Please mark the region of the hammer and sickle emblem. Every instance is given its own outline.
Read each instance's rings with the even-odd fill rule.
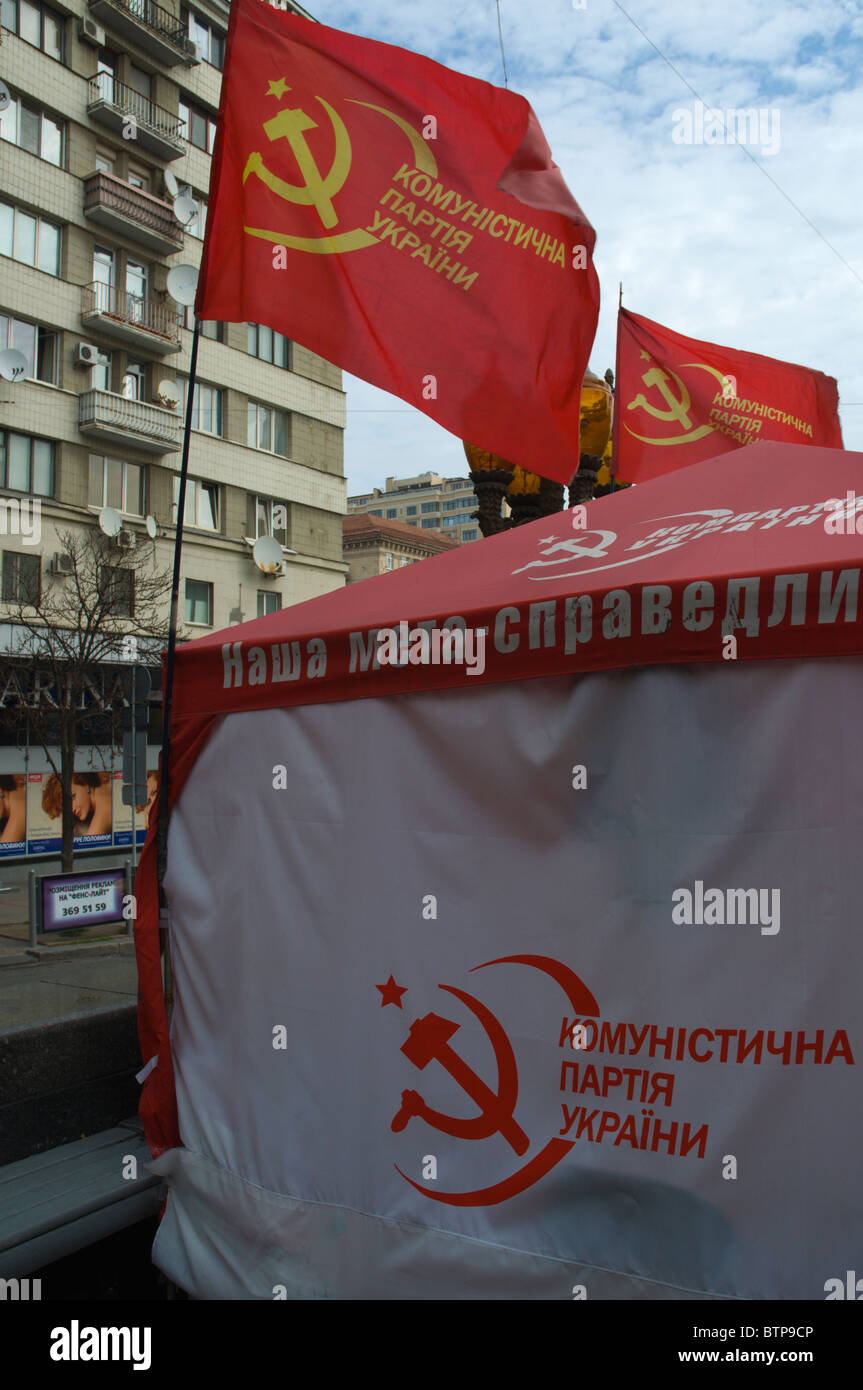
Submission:
[[[433,1060],[438,1060],[480,1108],[480,1115],[465,1119],[446,1115],[429,1107],[417,1091],[403,1090],[401,1106],[390,1126],[395,1133],[403,1130],[412,1118],[419,1117],[438,1130],[456,1137],[479,1141],[500,1132],[519,1157],[527,1151],[530,1141],[513,1117],[518,1094],[517,1065],[512,1047],[502,1026],[489,1009],[473,997],[454,987],[442,985],[440,987],[460,999],[482,1024],[492,1044],[498,1071],[497,1091],[489,1088],[450,1045],[450,1040],[459,1028],[458,1024],[432,1013],[416,1020],[411,1026],[408,1039],[400,1050],[421,1071]]]
[[[259,152],[250,153],[243,174],[243,184],[253,172],[279,197],[298,204],[315,207],[322,224],[327,229],[334,227],[338,220],[332,200],[344,185],[351,167],[352,153],[349,135],[342,119],[327,101],[318,96],[316,100],[320,102],[329,117],[334,133],[335,144],[332,162],[328,174],[321,175],[305,137],[305,132],[317,128],[317,123],[300,108],[284,108],[275,116],[264,123],[263,128],[271,141],[283,138],[290,144],[304,183],[299,185],[288,183],[272,173],[265,164]]]
[[[654,438],[642,436],[625,425],[627,432],[640,441],[656,445],[670,445],[693,442],[714,432],[711,424],[694,427],[690,416],[691,396],[683,380],[669,368],[667,372],[660,367],[654,366],[644,373],[641,379],[647,389],[656,387],[668,408],[664,409],[650,403],[643,393],[639,393],[628,403],[627,410],[642,409],[655,419],[668,422],[675,421],[687,432],[667,438]],[[701,363],[689,363],[682,366],[707,371],[723,384],[725,378],[718,370]],[[675,396],[669,383],[669,375],[677,385],[679,395]]]

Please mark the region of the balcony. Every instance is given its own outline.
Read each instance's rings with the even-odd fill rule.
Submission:
[[[135,296],[98,281],[82,287],[81,319],[85,327],[137,348],[163,355],[179,351],[181,344],[175,306],[162,304]]]
[[[181,63],[191,64],[197,61],[194,48],[178,18],[151,0],[89,0],[89,11],[94,17],[110,27],[114,32],[169,68]]]
[[[134,130],[137,146],[165,161],[170,161],[182,156],[186,151],[186,143],[182,136],[179,118],[106,73],[102,73],[89,80],[88,113],[93,120],[118,134]]]
[[[163,256],[173,255],[182,250],[184,243],[184,233],[174,215],[170,204],[110,174],[99,171],[84,178],[84,212],[85,216],[121,235],[131,238]]]
[[[79,394],[79,428],[81,432],[120,447],[133,446],[149,452],[161,454],[178,451],[181,443],[182,421],[178,415],[161,407],[101,390],[92,389]]]

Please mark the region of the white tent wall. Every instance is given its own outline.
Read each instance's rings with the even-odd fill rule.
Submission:
[[[863,879],[863,730],[860,718],[861,658],[658,667],[229,715],[217,722],[171,817],[167,882],[176,1001],[171,1032],[182,1143],[152,1165],[169,1179],[169,1200],[154,1250],[155,1263],[196,1298],[570,1298],[576,1284],[591,1298],[824,1298],[824,1283],[860,1263],[859,934]],[[758,890],[774,921],[707,925],[674,922],[672,893],[695,886]],[[439,1034],[421,1067],[401,1050],[414,1023],[432,1013],[459,1026],[444,1045]],[[578,1016],[565,992],[574,972],[601,1012],[573,1049],[568,1029]],[[542,1177],[519,1174],[557,1138],[572,1144]],[[453,1205],[438,1198],[500,1185],[514,1195]],[[487,1105],[462,1084],[472,1074],[505,1100]],[[393,1132],[405,1091],[415,1112]],[[517,1067],[517,1100],[498,1072]],[[585,765],[586,787],[572,787],[574,766]],[[287,768],[286,789],[273,788],[277,766]]]

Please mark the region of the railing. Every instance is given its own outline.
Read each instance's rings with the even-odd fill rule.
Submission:
[[[164,108],[119,81],[109,73],[102,72],[89,80],[89,103],[105,101],[119,110],[134,116],[138,123],[146,126],[166,139],[179,141],[183,138],[179,116],[173,116]]]
[[[82,315],[97,313],[179,343],[179,335],[173,308],[144,299],[100,282],[94,282],[82,287]]]
[[[98,170],[84,179],[84,211],[85,215],[98,208],[110,209],[155,232],[180,247],[183,243],[183,233],[169,204],[145,191],[134,187],[110,174]]]
[[[181,430],[181,421],[175,413],[151,404],[101,390],[93,389],[79,394],[79,425],[100,425],[132,434],[142,435],[174,445],[178,444]]]
[[[164,9],[152,0],[110,0],[116,8],[125,11],[152,31],[181,49],[185,48],[186,30],[182,24],[178,24],[177,17]]]

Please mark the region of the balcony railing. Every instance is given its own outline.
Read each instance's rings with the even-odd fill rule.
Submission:
[[[124,37],[135,39],[139,47],[169,65],[182,61],[189,62],[197,61],[185,28],[176,15],[151,0],[89,0],[90,12]]]
[[[164,108],[119,81],[110,73],[102,72],[89,80],[89,103],[106,102],[123,116],[133,116],[137,125],[169,142],[176,143],[183,149],[180,118],[172,115]]]
[[[170,204],[103,171],[97,171],[84,179],[84,213],[105,224],[121,230],[128,230],[128,234],[167,254],[173,254],[183,248],[184,234],[174,215]],[[134,224],[125,229],[124,223]]]
[[[98,389],[92,389],[79,394],[79,428],[86,433],[101,433],[151,451],[165,453],[177,450],[180,446],[182,422],[177,414],[158,406]]]
[[[144,25],[154,33],[181,49],[185,47],[186,30],[182,24],[178,24],[177,16],[166,10],[152,0],[111,0],[112,5],[126,13]]]
[[[110,331],[109,325],[113,324],[126,331],[124,335],[146,333],[163,340],[163,350],[178,350],[180,345],[179,329],[175,317],[175,308],[136,296],[100,282],[94,282],[82,287],[82,318],[97,316],[105,322],[105,332]]]

